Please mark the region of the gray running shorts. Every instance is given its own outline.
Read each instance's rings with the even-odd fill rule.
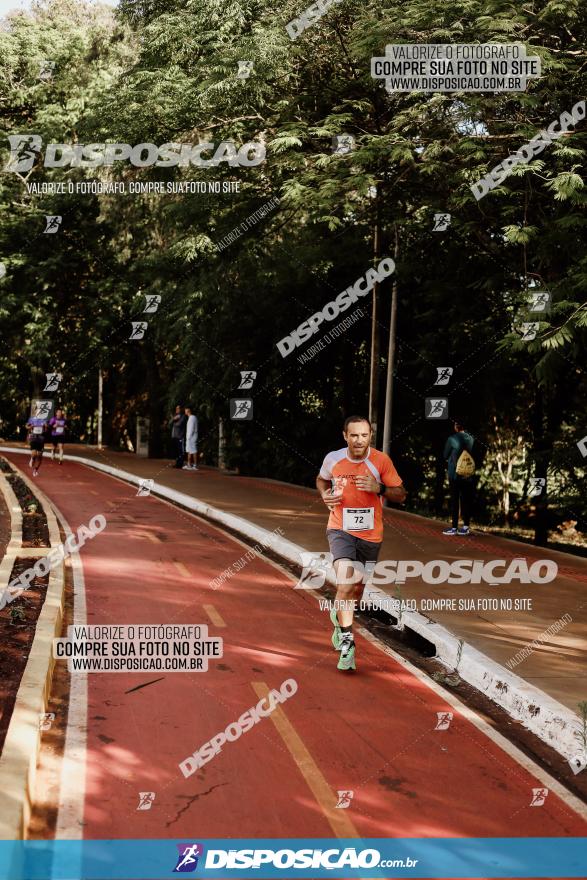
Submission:
[[[374,542],[366,541],[348,532],[336,529],[327,529],[327,536],[331,553],[333,557],[333,561],[340,559],[348,559],[354,561],[358,561],[364,564],[368,562],[376,562],[382,545],[381,542]]]

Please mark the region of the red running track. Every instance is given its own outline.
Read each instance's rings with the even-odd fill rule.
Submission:
[[[64,515],[73,531],[99,513],[106,515],[107,527],[82,550],[88,624],[208,624],[210,634],[224,638],[224,656],[203,673],[100,673],[88,675],[87,772],[81,821],[85,838],[346,837],[454,837],[586,836],[587,823],[552,790],[542,807],[531,807],[532,790],[544,784],[412,671],[358,634],[356,675],[337,672],[328,617],[311,595],[293,589],[292,579],[257,557],[215,591],[209,583],[245,553],[247,548],[214,527],[154,497],[136,497],[136,488],[69,461],[62,467],[45,460],[37,482]],[[298,693],[186,780],[177,766],[182,761],[257,702],[262,684],[275,689],[288,677],[298,681]],[[350,809],[335,809],[338,789],[354,791]],[[151,810],[137,811],[139,791],[156,792]],[[448,731],[435,731],[438,711],[455,713]],[[18,467],[25,467],[24,456],[8,456]]]

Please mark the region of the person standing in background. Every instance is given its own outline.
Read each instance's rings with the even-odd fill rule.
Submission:
[[[184,413],[182,405],[177,405],[174,416],[170,419],[172,441],[175,450],[176,458],[175,468],[183,468],[184,461],[185,439],[185,434],[187,419]]]
[[[187,465],[184,465],[184,469],[192,470],[193,471],[198,470],[197,465],[197,452],[198,430],[198,420],[190,407],[186,407],[185,412],[187,417],[186,430],[186,449],[188,461]]]
[[[450,493],[450,502],[452,522],[451,526],[443,531],[443,535],[460,535],[464,536],[470,534],[470,520],[475,488],[475,462],[471,454],[474,442],[473,436],[467,432],[462,420],[454,420],[454,433],[449,436],[446,441],[443,455],[448,465],[448,474]],[[463,526],[459,528],[459,514],[463,517]]]

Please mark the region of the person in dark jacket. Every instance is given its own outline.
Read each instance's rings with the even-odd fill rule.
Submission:
[[[185,452],[185,436],[187,419],[182,406],[177,405],[174,415],[170,421],[172,441],[176,455],[176,462],[174,467],[181,469],[183,468]]]
[[[455,419],[454,426],[454,433],[449,436],[445,444],[443,457],[447,462],[450,493],[450,502],[452,522],[451,526],[442,532],[446,535],[470,535],[470,520],[475,488],[475,475],[465,476],[457,474],[457,463],[463,451],[470,453],[473,447],[474,439],[465,429],[463,422]],[[459,513],[462,517],[463,526],[459,528]]]

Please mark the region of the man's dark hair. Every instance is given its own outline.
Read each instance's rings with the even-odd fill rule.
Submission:
[[[363,416],[357,415],[353,415],[346,418],[344,423],[343,430],[346,434],[349,424],[356,422],[366,422],[369,426],[370,430],[372,427],[369,419]]]

